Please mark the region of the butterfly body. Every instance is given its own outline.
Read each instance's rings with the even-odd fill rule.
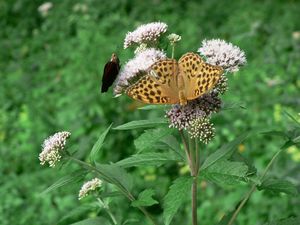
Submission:
[[[223,71],[221,67],[208,64],[204,62],[200,56],[194,53],[186,53],[177,61],[173,59],[168,59],[160,60],[152,65],[146,75],[141,78],[126,90],[126,94],[134,99],[145,103],[156,104],[177,104],[186,105],[188,100],[192,100],[206,93],[214,87],[218,81]]]
[[[107,92],[108,88],[112,85],[116,78],[118,74],[120,69],[120,65],[119,60],[116,54],[114,53],[113,53],[110,61],[106,63],[104,69],[103,73],[102,82],[101,92]]]

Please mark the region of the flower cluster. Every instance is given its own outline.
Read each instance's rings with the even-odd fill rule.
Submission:
[[[195,118],[191,123],[188,129],[188,132],[192,138],[199,138],[203,143],[208,144],[213,138],[215,134],[215,129],[213,126],[213,125],[208,118]]]
[[[50,10],[53,6],[53,3],[49,2],[46,2],[44,3],[38,7],[38,12],[44,17],[46,17],[48,14]]]
[[[202,55],[206,57],[207,64],[208,63],[213,65],[217,65],[223,67],[223,69],[230,72],[234,72],[238,71],[240,66],[244,65],[246,63],[246,59],[244,51],[243,51],[238,47],[233,45],[233,44],[225,42],[224,40],[217,39],[213,39],[211,40],[205,40],[202,42],[202,46],[198,49],[198,52]]]
[[[100,179],[96,178],[93,179],[84,183],[81,188],[78,195],[78,199],[80,200],[85,197],[91,192],[96,190],[96,189],[101,187],[102,185],[102,181]]]
[[[173,45],[181,40],[181,36],[174,33],[171,34],[167,36],[169,37],[167,37],[171,44]]]
[[[66,144],[67,137],[68,139],[72,133],[64,131],[62,132],[58,132],[44,140],[42,147],[42,151],[39,155],[40,164],[43,165],[47,162],[48,163],[50,167],[54,167],[57,162],[60,161],[61,157],[61,153],[64,149]]]
[[[117,80],[116,83],[114,90],[115,95],[121,94],[123,90],[127,88],[133,81],[135,81],[147,71],[152,64],[161,59],[162,59],[166,58],[166,54],[163,52],[159,50],[153,48],[149,48],[137,53],[135,57],[126,63],[122,70],[121,70]]]
[[[152,22],[154,23],[150,23],[139,26],[137,29],[132,32],[128,32],[125,38],[124,43],[124,47],[125,49],[129,47],[134,44],[140,44],[144,43],[149,44],[147,43],[152,43],[158,40],[158,39],[161,35],[162,34],[166,32],[168,27],[167,24],[160,22]]]

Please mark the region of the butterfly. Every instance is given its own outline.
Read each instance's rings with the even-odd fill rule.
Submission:
[[[129,97],[142,102],[150,104],[177,104],[186,105],[188,100],[192,100],[199,97],[212,89],[217,83],[224,70],[219,66],[211,65],[207,63],[197,54],[190,52],[185,54],[177,61],[174,59],[163,59],[158,61],[151,66],[145,75],[136,82],[127,88],[125,92]]]
[[[103,73],[102,82],[101,93],[106,92],[107,92],[108,88],[112,85],[116,78],[120,70],[120,63],[118,58],[116,54],[114,53],[113,53],[110,61],[106,63],[104,69]]]

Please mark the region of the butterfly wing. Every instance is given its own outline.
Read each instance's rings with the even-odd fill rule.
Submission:
[[[112,85],[116,78],[118,74],[120,69],[120,65],[116,62],[111,61],[107,63],[106,64],[104,68],[102,80],[101,92],[107,92],[107,91],[111,85]]]
[[[175,104],[179,102],[178,96],[178,92],[176,88],[176,79],[178,71],[178,65],[176,61],[169,59],[164,60],[160,60],[152,65],[146,75],[141,78],[135,83],[128,88],[125,92],[127,95],[134,99],[145,103],[154,104]]]
[[[205,63],[201,57],[197,54],[193,53],[187,53],[182,56],[178,62],[180,72],[183,76],[185,89],[185,95],[188,100],[194,99],[206,93],[214,87],[217,83],[223,71],[222,67],[212,65]]]

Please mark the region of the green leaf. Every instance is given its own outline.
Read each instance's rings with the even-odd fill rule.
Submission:
[[[231,218],[234,213],[235,212],[231,212],[226,214],[222,217],[222,218],[217,225],[227,225],[229,222]]]
[[[262,183],[259,187],[258,185],[258,190],[264,190],[269,191],[272,193],[280,193],[282,192],[291,195],[297,195],[298,193],[297,188],[290,182],[286,180],[275,179],[273,178],[269,178],[262,182]]]
[[[237,183],[238,183],[242,180],[244,180],[247,176],[248,167],[245,163],[241,162],[233,162],[226,160],[222,160],[224,161],[219,161],[206,169],[200,172],[200,175],[211,181],[221,185],[225,184],[226,185],[231,185]]]
[[[168,108],[170,108],[165,105],[147,105],[139,108],[137,109],[141,110],[164,110]]]
[[[94,217],[96,218],[91,218],[82,220],[78,222],[73,223],[70,225],[93,225],[97,224],[106,225],[111,225],[111,224],[107,219],[99,217]]]
[[[155,194],[155,193],[153,189],[147,189],[145,190],[139,194],[138,199],[134,201],[133,201],[131,205],[135,207],[146,206],[152,206],[150,205],[158,204],[158,202],[151,197]]]
[[[146,149],[152,149],[154,144],[159,141],[164,137],[171,134],[173,131],[172,129],[168,128],[157,128],[155,129],[147,130],[134,141],[134,143],[136,147],[139,151],[142,151]]]
[[[164,210],[163,214],[164,224],[169,225],[179,208],[183,203],[186,198],[188,198],[189,193],[190,193],[192,182],[192,177],[179,177],[179,178],[175,180],[173,184],[170,187],[170,189],[164,199]]]
[[[200,169],[203,170],[207,168],[215,163],[220,160],[227,159],[228,159],[233,152],[239,144],[240,144],[248,137],[249,133],[244,133],[234,140],[224,145],[218,150],[207,157]]]
[[[269,223],[264,224],[266,225],[299,225],[300,223],[300,217],[292,217],[294,218],[289,218],[276,221],[275,221]]]
[[[168,123],[166,119],[164,118],[158,118],[154,119],[144,120],[132,121],[127,123],[116,127],[112,129],[119,130],[127,130],[141,128],[145,128],[154,127],[167,124]]]
[[[103,132],[102,132],[96,143],[94,145],[91,151],[90,156],[90,160],[93,161],[95,160],[96,156],[101,148],[108,133],[112,125],[112,124]]]
[[[162,138],[160,141],[161,142],[165,144],[172,150],[177,154],[184,160],[185,160],[185,156],[183,150],[181,148],[180,144],[176,138],[172,135],[168,135],[168,136]]]
[[[42,195],[48,193],[60,187],[64,186],[68,184],[77,182],[82,179],[86,175],[86,171],[82,171],[80,170],[65,176],[59,179],[45,190],[40,194]]]
[[[104,180],[108,182],[116,185],[120,187],[120,186],[124,188],[128,191],[130,191],[132,187],[132,177],[122,168],[117,165],[113,164],[107,165],[109,164],[102,164],[96,163],[96,167],[99,173],[100,173],[99,176]]]
[[[133,155],[116,163],[116,165],[117,165],[124,168],[132,167],[145,166],[160,166],[166,163],[172,162],[179,161],[182,159],[178,157],[176,157],[173,153],[167,152],[168,153],[164,153],[148,152],[150,153],[146,153]]]

